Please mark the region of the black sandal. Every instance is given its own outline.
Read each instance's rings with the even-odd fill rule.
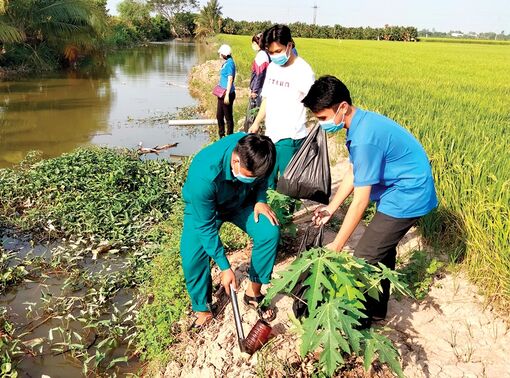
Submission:
[[[243,301],[245,305],[254,309],[258,312],[259,317],[263,320],[269,322],[273,321],[276,317],[276,310],[266,305],[261,307],[260,304],[264,299],[266,295],[260,295],[255,297],[244,294]],[[264,317],[264,314],[269,311],[273,313],[268,317]]]

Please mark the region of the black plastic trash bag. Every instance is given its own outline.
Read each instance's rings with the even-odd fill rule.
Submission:
[[[292,307],[293,312],[297,319],[298,318],[309,315],[307,303],[305,299],[305,295],[310,286],[304,286],[304,283],[309,276],[309,272],[308,271],[301,274],[295,286],[291,292],[291,294],[294,299]],[[300,254],[312,248],[322,247],[323,243],[323,224],[318,229],[311,225],[307,228],[299,249]],[[312,230],[318,230],[312,241],[310,241],[310,235]]]
[[[309,199],[324,204],[328,204],[331,193],[331,178],[326,134],[318,123],[310,132],[303,144],[290,161],[283,175],[279,177],[277,185],[277,191],[281,193],[297,199]]]

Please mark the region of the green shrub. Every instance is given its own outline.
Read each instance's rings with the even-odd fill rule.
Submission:
[[[106,45],[113,47],[126,47],[131,46],[138,43],[142,40],[141,36],[138,34],[135,28],[124,23],[120,22],[118,23],[114,23],[110,28],[105,39]]]
[[[286,234],[292,237],[295,237],[297,232],[297,228],[293,222],[293,216],[294,212],[300,208],[301,202],[290,197],[282,194],[274,190],[270,189],[267,193],[268,197],[268,203],[274,212],[275,212],[282,229],[282,233]]]
[[[440,272],[444,265],[445,264],[433,257],[428,253],[424,251],[413,251],[409,260],[402,268],[397,271],[404,275],[404,281],[408,284],[410,289],[415,297],[420,300],[426,298],[434,279]]]
[[[139,243],[151,226],[166,218],[170,213],[173,205],[180,197],[180,191],[187,165],[180,165],[160,160],[141,161],[134,152],[126,150],[115,150],[104,148],[83,149],[52,159],[33,163],[27,160],[21,164],[20,168],[0,170],[0,195],[2,202],[0,209],[0,222],[8,227],[46,237],[58,237],[76,235],[108,241],[112,245],[120,245],[133,246]]]
[[[233,224],[226,221],[222,226],[220,230],[220,238],[224,246],[227,251],[233,251],[242,249],[246,247],[250,241],[249,236],[243,231]]]

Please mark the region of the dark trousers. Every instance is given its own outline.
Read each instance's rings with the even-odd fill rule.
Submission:
[[[219,137],[221,138],[225,136],[225,120],[227,125],[227,136],[233,133],[234,124],[233,117],[233,104],[236,96],[235,92],[231,92],[229,96],[229,103],[227,106],[224,102],[224,97],[218,99],[216,116],[218,124]]]
[[[375,216],[366,229],[355,250],[354,256],[365,259],[370,264],[375,265],[380,262],[390,269],[395,269],[396,259],[396,248],[398,244],[408,231],[417,221],[420,217],[412,218],[395,218],[376,211]],[[386,316],[390,290],[390,284],[389,280],[382,280],[381,284],[383,292],[379,296],[379,301],[367,296],[365,305],[366,309],[366,314],[371,320],[384,319]]]

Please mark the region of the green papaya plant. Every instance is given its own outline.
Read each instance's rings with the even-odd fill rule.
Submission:
[[[302,321],[297,323],[302,342],[300,352],[302,356],[320,349],[319,370],[331,377],[344,363],[344,356],[354,353],[364,358],[364,366],[366,371],[376,358],[387,364],[398,377],[403,377],[398,352],[390,340],[377,329],[362,329],[360,320],[367,317],[363,312],[364,303],[368,296],[377,299],[381,290],[381,280],[388,279],[391,283],[391,290],[399,292],[404,295],[411,295],[407,285],[400,281],[400,274],[380,264],[376,266],[368,264],[365,260],[354,257],[347,253],[338,253],[322,248],[315,248],[305,252],[284,271],[277,273],[279,277],[272,280],[265,300],[267,304],[279,293],[290,294],[300,281],[307,287],[303,300],[308,304],[308,314]]]

